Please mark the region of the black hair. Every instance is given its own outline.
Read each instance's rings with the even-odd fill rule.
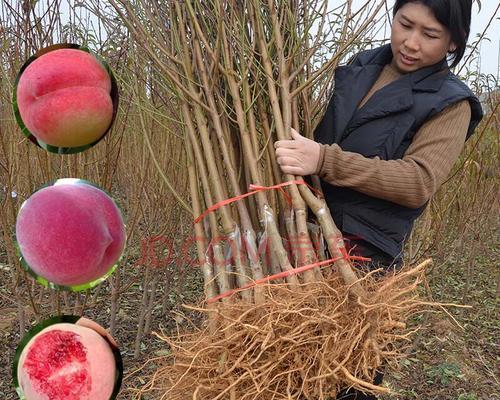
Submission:
[[[453,61],[450,68],[454,68],[462,59],[466,49],[466,46],[470,31],[471,18],[472,0],[396,0],[393,9],[393,15],[407,3],[419,3],[428,7],[433,13],[438,22],[442,25],[447,28],[451,35],[451,39],[457,48],[451,53]]]

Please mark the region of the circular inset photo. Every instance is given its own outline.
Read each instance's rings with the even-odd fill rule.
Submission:
[[[118,88],[113,74],[106,62],[86,48],[75,44],[57,44],[40,50],[23,65],[16,79],[13,94],[13,107],[17,122],[24,134],[33,142],[48,151],[60,154],[69,154],[81,152],[97,144],[110,129],[115,118],[118,106]]]
[[[16,240],[22,266],[43,285],[50,288],[77,291],[92,288],[110,276],[117,267],[124,250],[126,239],[125,225],[120,209],[111,197],[104,191],[90,182],[79,179],[65,178],[56,181],[36,191],[22,204],[17,216],[16,225]]]
[[[21,400],[112,400],[116,398],[120,389],[123,375],[123,363],[119,349],[115,341],[106,330],[96,323],[86,318],[66,315],[48,318],[30,330],[23,338],[16,351],[13,364],[13,384]]]

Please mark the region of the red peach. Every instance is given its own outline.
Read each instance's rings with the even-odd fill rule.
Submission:
[[[44,329],[33,337],[24,348],[21,354],[17,368],[17,375],[19,384],[26,398],[32,400],[109,400],[114,388],[115,381],[116,367],[114,355],[110,346],[106,340],[94,330],[86,327],[67,323],[57,323]]]
[[[79,182],[77,183],[59,183],[42,189],[33,194],[21,207],[16,223],[16,236],[22,256],[33,272],[51,282],[63,286],[76,286],[89,283],[104,276],[119,259],[125,244],[125,229],[121,214],[113,200],[103,191],[89,184]]]
[[[110,96],[111,88],[111,82],[108,72],[96,58],[85,51],[74,49],[57,49],[44,54],[30,63],[21,75],[17,88],[17,99],[19,111],[22,119],[29,131],[38,139],[50,145],[60,147],[78,147],[93,143],[101,137],[109,127],[113,116],[113,104]]]

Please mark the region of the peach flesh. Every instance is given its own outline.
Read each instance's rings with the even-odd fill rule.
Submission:
[[[85,327],[67,323],[58,323],[45,328],[31,339],[23,350],[18,365],[17,371],[18,381],[25,397],[30,400],[109,400],[114,388],[116,368],[115,360],[111,348],[104,338],[92,329]]]

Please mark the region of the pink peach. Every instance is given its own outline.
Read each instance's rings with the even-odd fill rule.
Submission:
[[[76,286],[89,283],[105,275],[118,260],[125,246],[125,229],[121,213],[111,198],[103,191],[89,184],[80,182],[76,183],[58,183],[35,192],[21,207],[16,223],[16,236],[22,256],[33,272],[51,282],[63,286]]]
[[[116,369],[115,359],[111,348],[107,341],[93,329],[68,323],[57,323],[42,330],[29,341],[22,351],[17,368],[17,374],[19,385],[26,399],[33,400],[109,400],[114,388]]]
[[[57,49],[44,54],[30,63],[21,75],[17,88],[17,99],[19,111],[22,119],[29,131],[38,139],[49,145],[60,147],[78,147],[93,143],[101,137],[109,127],[113,116],[113,104],[110,96],[111,88],[111,82],[108,72],[96,58],[85,51],[74,49]]]

